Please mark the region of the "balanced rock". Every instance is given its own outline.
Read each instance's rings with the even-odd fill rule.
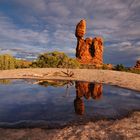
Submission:
[[[87,64],[102,65],[103,63],[103,39],[101,37],[97,37],[93,38],[89,37],[85,39],[83,38],[86,32],[86,22],[85,20],[81,20],[77,25],[76,28],[75,35],[77,38],[76,56],[77,60],[81,63],[83,64]]]
[[[91,63],[89,62],[93,59],[92,58],[90,51],[90,45],[91,47],[92,42],[92,38],[91,41],[88,37],[86,40],[82,39],[80,39],[77,41],[76,56],[78,58],[79,62],[86,64],[84,63]],[[91,42],[91,44],[90,44],[89,42]]]
[[[86,21],[84,19],[82,20],[77,24],[76,28],[75,35],[77,38],[81,38],[85,35],[86,31]]]

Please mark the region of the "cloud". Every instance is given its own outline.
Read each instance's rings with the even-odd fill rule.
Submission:
[[[1,17],[0,26],[0,30],[1,34],[0,32],[1,39],[3,38],[8,40],[12,40],[24,42],[29,42],[27,41],[31,42],[30,41],[38,43],[47,43],[47,29],[44,30],[40,32],[38,31],[34,31],[31,29],[20,29],[15,26],[11,21],[3,17],[2,19]]]
[[[106,60],[107,63],[121,64],[125,64],[127,66],[134,66],[137,59],[138,60],[140,57],[140,46],[139,42],[137,42],[133,44],[130,42],[120,42],[122,43],[111,44],[110,46],[106,47],[105,48],[105,56],[104,56]]]
[[[42,52],[42,49],[44,52],[44,46],[46,46],[49,40],[48,34],[48,30],[46,29],[42,30],[42,31],[30,29],[23,28],[19,28],[14,24],[10,18],[6,17],[1,15],[0,18],[0,48],[1,48],[4,50],[0,53],[6,52],[4,51],[9,52],[11,51],[12,54],[16,54],[24,51],[28,53],[26,54],[33,52],[33,53],[38,52]],[[15,49],[14,51],[12,50]],[[15,51],[16,53],[13,52]]]
[[[54,16],[61,17],[65,17],[69,15],[70,13],[70,11],[62,4],[64,3],[61,3],[57,1],[58,2],[49,2],[46,7],[47,10],[49,14],[53,15]]]
[[[51,51],[58,50],[73,53],[73,57],[74,56],[76,44],[76,39],[74,35],[75,30],[75,26],[81,19],[85,18],[87,22],[87,33],[85,37],[92,36],[90,37],[101,36],[105,39],[105,62],[115,63],[121,63],[133,65],[133,63],[139,56],[140,52],[139,48],[140,34],[140,0],[97,0],[69,0],[60,0],[62,1],[54,0],[26,0],[22,1],[16,0],[11,0],[11,7],[15,7],[5,10],[1,10],[1,5],[0,8],[1,12],[0,17],[0,47],[3,45],[10,49],[14,47],[9,44],[14,44],[18,47],[24,50],[23,45],[26,49],[34,52],[36,49],[40,49],[38,52],[46,50],[47,51]],[[8,8],[8,0],[2,0],[4,6]]]

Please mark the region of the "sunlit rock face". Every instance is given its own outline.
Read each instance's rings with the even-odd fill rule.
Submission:
[[[140,69],[140,60],[137,60],[136,63],[135,67],[136,69]]]
[[[78,39],[84,37],[84,36],[86,32],[86,21],[85,20],[81,20],[77,25],[76,28],[75,35]]]
[[[85,39],[84,40],[84,36],[86,32],[86,21],[84,20],[82,20],[77,24],[75,32],[75,36],[77,37],[77,42],[76,53],[76,57],[79,62],[83,64],[87,64],[102,65],[103,63],[103,47],[104,49],[103,43],[103,39],[100,37],[94,37],[96,38],[89,37]]]

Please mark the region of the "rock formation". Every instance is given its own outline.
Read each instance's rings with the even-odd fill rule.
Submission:
[[[86,21],[85,20],[81,20],[77,25],[76,28],[75,35],[77,38],[81,38],[85,35],[86,31]]]
[[[134,68],[139,69],[140,69],[140,60],[138,60],[137,59],[136,64]]]
[[[77,25],[76,28],[75,35],[77,38],[76,56],[77,60],[81,63],[83,64],[87,64],[102,65],[103,63],[103,39],[101,37],[97,37],[93,38],[89,37],[85,39],[84,40],[84,36],[86,32],[86,22],[85,20],[81,20]]]

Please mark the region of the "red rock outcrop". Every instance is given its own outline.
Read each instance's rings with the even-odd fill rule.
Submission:
[[[93,58],[93,62],[96,64],[102,64],[103,62],[103,39],[100,37],[95,37],[93,40],[93,46],[92,46],[94,50]]]
[[[140,60],[138,60],[137,59],[136,64],[134,68],[139,69],[140,69]]]
[[[81,38],[84,37],[84,36],[86,32],[86,21],[85,20],[81,20],[77,25],[76,28],[75,35],[77,38]]]
[[[103,63],[103,39],[100,37],[91,38],[91,37],[85,39],[83,38],[86,32],[86,22],[85,20],[81,20],[77,25],[76,28],[75,35],[77,38],[76,56],[77,60],[81,63],[83,64],[87,64],[102,65]]]

